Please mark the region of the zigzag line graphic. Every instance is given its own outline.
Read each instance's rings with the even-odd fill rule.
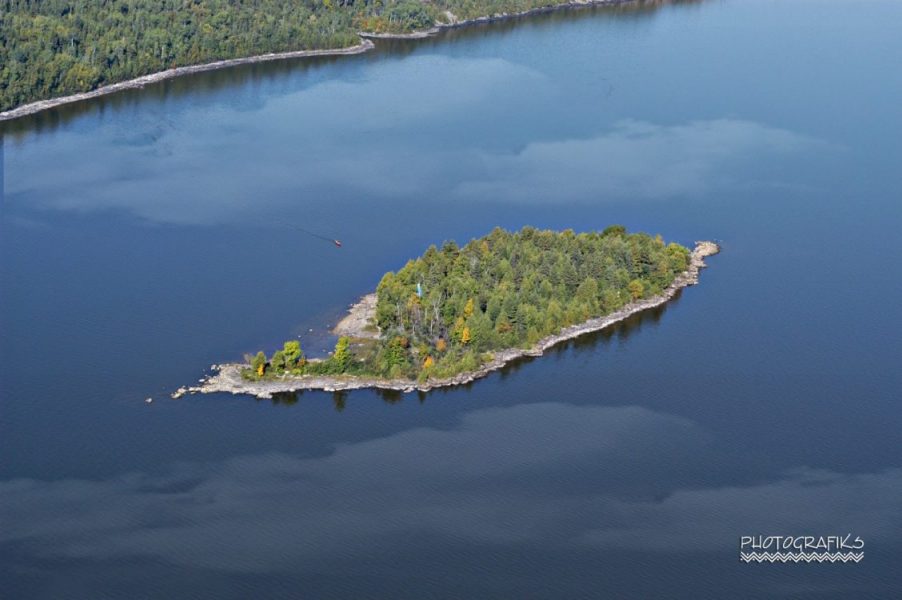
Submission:
[[[797,553],[785,552],[787,553],[777,552],[773,553],[765,552],[760,553],[756,552],[746,553],[740,551],[740,558],[742,562],[749,563],[755,562],[760,563],[768,562],[773,563],[779,562],[784,563],[788,563],[792,562],[797,563],[802,562],[809,563],[816,562],[820,563],[827,562],[833,563],[840,562],[844,563],[851,562],[859,563],[864,557],[864,552],[849,552],[845,553],[839,552],[817,552],[807,553],[803,552]]]

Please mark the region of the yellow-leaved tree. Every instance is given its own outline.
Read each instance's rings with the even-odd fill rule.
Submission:
[[[475,307],[474,301],[471,297],[467,302],[464,309],[464,318],[469,318],[474,313]]]
[[[631,281],[628,285],[628,289],[634,301],[642,297],[644,290],[644,284],[639,280],[638,279]]]

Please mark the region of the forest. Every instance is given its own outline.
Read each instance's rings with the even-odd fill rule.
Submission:
[[[552,3],[547,0],[437,0],[433,2],[405,0],[0,0],[0,112],[31,102],[80,92],[175,67],[276,52],[347,47],[359,43],[358,31],[402,33],[431,27],[438,20],[448,21],[447,10],[462,19],[505,12],[516,12]]]
[[[686,247],[642,233],[628,233],[624,227],[614,225],[600,232],[576,233],[571,230],[557,232],[526,227],[516,233],[497,228],[487,235],[460,247],[452,241],[431,248],[396,272],[385,273],[377,288],[376,323],[380,331],[379,340],[352,340],[340,337],[333,353],[326,360],[306,361],[297,341],[289,341],[269,359],[261,352],[248,359],[252,366],[244,375],[250,379],[283,374],[343,374],[424,381],[476,370],[498,350],[530,347],[543,338],[575,324],[616,311],[629,302],[660,294],[689,265],[690,253]]]

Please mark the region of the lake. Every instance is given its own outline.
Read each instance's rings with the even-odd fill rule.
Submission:
[[[8,598],[878,598],[902,598],[902,403],[902,320],[901,3],[890,0],[726,0],[630,5],[572,11],[448,32],[427,41],[378,42],[376,51],[360,56],[254,65],[173,80],[0,125],[0,459],[0,588]],[[700,280],[670,304],[458,389],[419,394],[309,392],[266,400],[235,396],[168,397],[218,364],[298,337],[309,354],[331,345],[328,329],[351,303],[430,244],[482,236],[496,226],[594,230],[615,223],[686,244],[714,238],[724,246]],[[865,559],[857,564],[742,564],[738,557],[740,535],[849,535],[865,540]],[[342,249],[295,228],[343,241]]]

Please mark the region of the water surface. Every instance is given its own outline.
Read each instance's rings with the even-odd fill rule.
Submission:
[[[902,520],[899,335],[902,330],[899,168],[902,4],[889,1],[733,0],[577,11],[448,33],[433,40],[380,44],[377,52],[348,58],[256,65],[174,80],[4,124],[0,219],[0,585],[11,598],[292,598],[899,597]],[[668,306],[461,388],[427,394],[309,393],[266,401],[222,395],[168,400],[168,392],[201,376],[207,366],[299,336],[307,351],[323,350],[326,329],[349,303],[431,243],[477,237],[497,226],[599,229],[614,222],[683,242],[721,239],[724,249],[696,286]],[[754,566],[737,562],[741,534],[862,535],[867,558],[858,565]],[[291,223],[343,240],[341,249],[293,230]]]

